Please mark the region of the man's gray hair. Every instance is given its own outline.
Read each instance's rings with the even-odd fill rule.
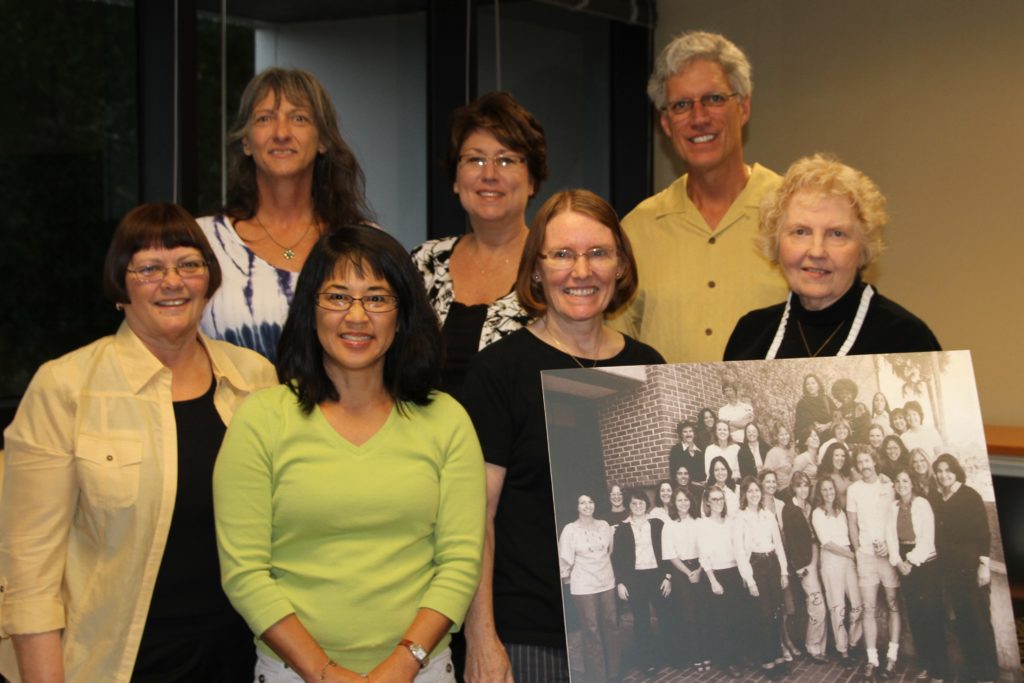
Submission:
[[[680,72],[694,60],[703,59],[717,63],[721,66],[733,92],[737,93],[742,97],[748,97],[752,92],[751,66],[746,56],[740,48],[720,34],[702,31],[690,31],[675,37],[662,51],[656,61],[654,70],[649,80],[647,90],[649,97],[656,108],[660,110],[666,106],[665,84],[667,80]]]

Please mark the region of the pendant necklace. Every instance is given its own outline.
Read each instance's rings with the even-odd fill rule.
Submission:
[[[577,357],[570,353],[557,337],[545,321],[545,332],[549,335],[556,345],[564,354],[569,356],[576,364],[579,368],[587,369],[587,367],[581,363]],[[590,368],[596,367],[599,359],[594,359]],[[599,355],[600,348],[600,344],[599,344],[596,355]]]
[[[254,217],[257,223],[263,230],[269,239],[277,246],[282,249],[282,255],[287,260],[293,260],[296,255],[293,248],[304,240],[315,223],[315,221],[311,222],[298,240],[289,247],[282,244],[275,239],[267,228],[262,222],[257,213]]]
[[[835,355],[840,356],[846,356],[858,337],[867,314],[874,291],[872,285],[866,285],[861,295],[859,304],[849,332],[843,344]],[[791,291],[788,296],[780,323],[766,357],[767,360],[775,359],[784,337],[788,320],[790,315],[792,299],[794,295]],[[816,352],[821,352],[824,345]],[[803,344],[807,345],[805,339]],[[800,326],[801,335],[803,332]],[[833,336],[838,331],[838,327]]]
[[[845,321],[841,321],[835,329],[816,350],[812,352],[808,343],[803,326],[801,321],[798,320],[797,323],[801,338],[808,355],[811,358],[817,357],[827,345],[835,336],[845,323]]]

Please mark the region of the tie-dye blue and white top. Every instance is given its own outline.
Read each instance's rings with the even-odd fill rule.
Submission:
[[[228,216],[218,215],[199,218],[198,222],[218,259],[223,275],[221,286],[208,303],[201,321],[201,329],[208,336],[254,350],[274,362],[276,355],[277,345],[294,293],[299,273],[280,269],[265,261],[248,248],[235,231]]]

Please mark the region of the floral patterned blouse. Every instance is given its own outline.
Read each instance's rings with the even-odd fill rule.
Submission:
[[[427,293],[443,327],[454,297],[453,286],[449,269],[450,259],[459,236],[453,236],[424,242],[412,251],[412,259],[423,277]],[[529,314],[520,306],[514,290],[488,305],[480,336],[478,350],[482,349],[526,325],[530,319]]]

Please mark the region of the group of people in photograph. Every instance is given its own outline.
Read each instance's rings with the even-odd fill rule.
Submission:
[[[627,674],[617,636],[623,602],[633,615],[634,666],[672,665],[739,674],[746,660],[776,678],[803,649],[817,662],[826,656],[825,608],[831,616],[834,648],[845,662],[864,638],[867,676],[892,674],[898,652],[897,590],[904,594],[919,662],[932,678],[952,677],[942,649],[944,604],[926,598],[943,586],[969,672],[977,681],[996,678],[988,609],[988,525],[980,499],[915,400],[891,411],[885,397],[865,410],[838,380],[831,405],[818,378],[807,380],[794,423],[765,431],[740,387],[725,387],[726,403],[683,424],[653,505],[644,492],[612,486],[607,513],[602,496],[579,495],[575,522],[556,530],[540,371],[719,360],[939,350],[928,326],[859,278],[880,252],[885,200],[866,175],[828,156],[797,160],[784,177],[743,159],[742,128],[750,116],[752,84],[747,56],[722,35],[696,31],[677,36],[660,56],[648,86],[661,126],[689,171],[621,220],[607,201],[585,189],[559,190],[526,222],[526,208],[548,175],[545,129],[510,93],[487,93],[452,112],[446,163],[452,190],[465,210],[468,232],[407,249],[374,222],[357,159],[340,132],[334,104],[317,78],[297,69],[270,68],[248,83],[229,134],[226,206],[197,220],[175,204],[146,203],[127,213],[115,230],[103,269],[103,292],[125,317],[117,332],[40,367],[6,431],[0,517],[0,673],[31,683],[454,681],[568,681],[561,581],[567,583],[584,632],[585,681],[614,681]],[[790,632],[797,584],[808,614],[807,635],[799,645]],[[887,651],[873,624],[875,607],[890,611]]]
[[[559,547],[562,573],[581,616],[585,661],[616,667],[630,651],[636,663],[651,671],[667,665],[697,676],[715,667],[737,678],[753,666],[770,679],[785,676],[795,658],[804,655],[815,664],[827,664],[830,648],[840,665],[853,669],[862,653],[864,678],[889,678],[897,674],[901,643],[912,642],[917,680],[944,680],[954,675],[946,631],[955,637],[967,680],[989,681],[999,676],[989,599],[991,530],[984,505],[955,455],[917,447],[909,452],[900,436],[923,419],[921,407],[911,400],[901,411],[916,418],[903,420],[879,392],[874,398],[875,413],[854,409],[868,424],[853,428],[842,415],[856,394],[856,384],[844,377],[833,383],[834,404],[823,395],[821,379],[811,373],[803,379],[804,393],[792,410],[796,424],[776,426],[772,442],[762,442],[752,406],[731,383],[722,387],[726,401],[717,412],[703,408],[695,419],[678,422],[678,441],[667,453],[669,477],[653,486],[653,505],[642,488],[624,491],[615,483],[601,512],[590,493],[579,496],[579,519],[563,528]],[[632,611],[633,640],[622,637],[613,607],[613,586]],[[602,576],[601,584],[585,584],[581,576]],[[789,436],[801,432],[799,456]],[[901,639],[901,624],[909,624],[911,637]],[[828,408],[819,412],[809,406],[820,401]],[[657,614],[657,632],[651,626],[651,614]]]

